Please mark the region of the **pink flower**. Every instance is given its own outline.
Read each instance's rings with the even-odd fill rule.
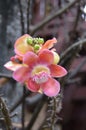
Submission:
[[[64,68],[57,64],[59,61],[59,55],[56,53],[54,47],[52,50],[53,44],[57,42],[56,38],[54,38],[50,40],[47,40],[44,44],[44,42],[43,38],[32,38],[30,35],[26,34],[17,39],[17,40],[14,45],[14,50],[16,54],[15,56],[11,57],[11,61],[8,62],[4,65],[6,68],[11,70],[14,71],[13,74],[13,78],[17,81],[26,84],[27,88],[33,92],[38,92],[43,93],[50,97],[55,96],[59,93],[60,89],[60,84],[57,80],[53,79],[56,77],[57,78],[65,76],[67,73],[67,72]]]
[[[57,78],[65,76],[67,73],[67,72],[64,68],[59,65],[54,64],[54,56],[53,52],[47,49],[45,49],[41,50],[38,54],[38,55],[31,51],[27,52],[23,57],[23,61],[22,64],[15,63],[10,61],[10,65],[9,66],[9,61],[6,65],[5,63],[5,67],[9,68],[9,69],[14,71],[13,74],[13,78],[17,81],[23,83],[25,83],[28,89],[32,91],[33,92],[40,92],[45,94],[50,97],[55,96],[59,93],[60,89],[60,84],[56,79],[55,81],[54,77],[58,77]]]

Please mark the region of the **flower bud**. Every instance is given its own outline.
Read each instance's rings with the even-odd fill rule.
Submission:
[[[31,38],[27,38],[27,43],[30,45],[32,45],[33,41],[33,39]]]
[[[43,38],[39,38],[38,40],[39,44],[43,44],[44,43],[44,39]]]
[[[38,44],[38,38],[33,38],[33,42],[34,44]]]
[[[60,62],[60,57],[59,56],[56,52],[52,51],[54,55],[54,64],[58,64],[59,60]]]
[[[35,50],[39,50],[40,46],[41,45],[35,44],[34,49]]]

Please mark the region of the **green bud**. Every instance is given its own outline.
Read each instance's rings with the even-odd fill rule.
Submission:
[[[33,41],[33,39],[31,38],[27,38],[27,43],[30,45],[32,45]]]
[[[40,38],[35,38],[35,39],[38,43],[38,39]]]
[[[43,44],[44,43],[44,39],[43,38],[39,38],[38,40],[39,44]]]
[[[33,42],[34,44],[38,44],[38,38],[33,38]]]
[[[40,46],[41,45],[35,44],[34,49],[35,50],[39,50]]]

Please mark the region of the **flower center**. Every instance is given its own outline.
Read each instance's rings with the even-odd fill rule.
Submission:
[[[48,80],[50,73],[50,71],[48,67],[41,65],[37,65],[37,67],[36,65],[32,71],[32,77],[33,81],[34,81],[38,84],[40,84],[46,82]]]

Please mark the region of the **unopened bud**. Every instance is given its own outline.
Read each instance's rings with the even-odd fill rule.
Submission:
[[[27,38],[27,43],[30,45],[32,45],[33,41],[33,39],[31,38]]]
[[[44,43],[44,39],[43,38],[39,38],[38,40],[39,44],[43,44]]]
[[[52,51],[54,55],[54,64],[58,64],[59,60],[60,62],[60,57],[59,56],[56,52]]]
[[[38,38],[33,38],[33,42],[34,44],[38,44]]]
[[[41,45],[35,44],[34,48],[35,50],[39,50],[40,46]]]

